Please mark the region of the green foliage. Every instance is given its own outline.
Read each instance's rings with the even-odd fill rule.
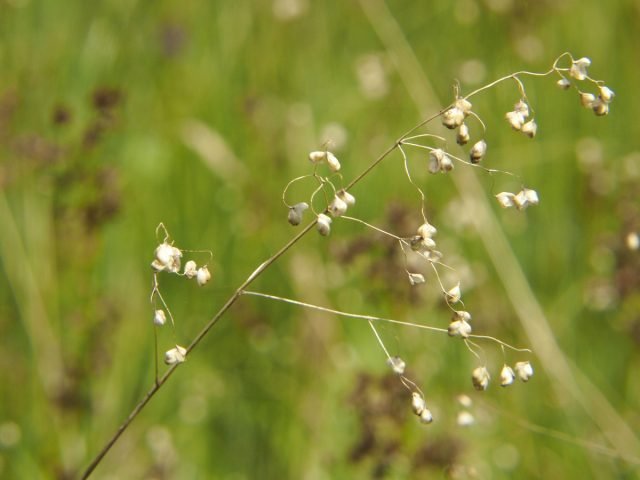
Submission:
[[[329,131],[346,132],[346,141],[337,150],[347,182],[424,115],[399,75],[397,49],[381,40],[358,2],[313,2],[306,0],[168,2],[0,0],[0,352],[0,478],[72,478],[86,465],[153,382],[154,362],[150,270],[157,224],[163,221],[180,247],[213,250],[213,280],[204,289],[163,277],[162,291],[176,318],[179,342],[188,342],[250,272],[293,235],[280,195],[289,179],[309,172],[307,153],[321,147]],[[477,423],[468,429],[455,426],[456,394],[470,391],[473,360],[458,342],[433,334],[386,327],[380,332],[405,360],[437,417],[432,426],[419,425],[411,413],[407,393],[389,373],[368,325],[253,298],[241,298],[130,427],[96,471],[95,478],[430,478],[459,465],[483,478],[633,478],[640,452],[628,452],[636,462],[616,459],[580,442],[608,444],[575,395],[541,367],[529,384],[472,395]],[[387,3],[438,97],[427,100],[437,108],[450,102],[455,78],[465,92],[515,70],[544,71],[563,50],[592,57],[594,77],[606,79],[618,95],[608,118],[597,118],[580,107],[574,95],[557,90],[552,79],[525,80],[540,129],[534,141],[512,132],[502,117],[518,98],[511,83],[490,91],[474,103],[488,124],[489,166],[515,172],[540,193],[541,205],[523,216],[511,211],[496,212],[568,360],[596,385],[634,432],[640,431],[639,345],[640,257],[624,245],[627,234],[640,229],[637,101],[638,2],[471,0]],[[433,294],[410,291],[401,262],[392,248],[356,225],[335,221],[329,239],[310,234],[256,283],[256,289],[359,313],[416,320],[446,328],[449,314]],[[473,279],[464,297],[478,330],[518,345],[531,345],[518,323],[507,290],[459,206],[459,194],[448,177],[415,176],[427,190],[427,212],[439,229],[439,239]],[[418,198],[408,186],[397,152],[354,189],[358,216],[377,225],[409,230],[419,219]],[[385,84],[378,97],[365,95],[357,70],[370,58],[379,59]],[[502,178],[479,174],[487,198],[500,191]],[[275,13],[289,5],[303,9],[286,20]],[[564,433],[567,438],[537,433],[528,424]],[[161,351],[173,340],[160,335]]]

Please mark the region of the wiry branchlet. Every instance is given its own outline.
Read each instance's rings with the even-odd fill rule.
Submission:
[[[408,276],[410,284],[413,286],[420,284],[422,284],[426,282],[424,275],[417,273],[408,272]]]
[[[176,347],[165,352],[164,362],[168,365],[172,365],[182,363],[186,360],[186,354],[187,352],[185,348],[178,345]]]
[[[483,391],[487,389],[490,381],[490,376],[487,368],[483,366],[479,366],[473,370],[472,375],[472,384],[476,390]]]
[[[513,369],[509,366],[505,364],[502,369],[500,375],[501,386],[505,387],[510,385],[514,383],[515,378],[515,374]]]
[[[582,58],[575,60],[572,64],[569,71],[570,76],[580,81],[585,80],[588,76],[587,68],[591,65],[591,60],[586,57],[582,57]]]
[[[532,377],[534,372],[532,366],[528,360],[523,362],[517,362],[514,367],[515,372],[520,380],[526,382]]]
[[[470,134],[468,126],[464,123],[462,123],[459,127],[457,132],[456,141],[458,145],[465,145],[470,139]]]
[[[199,268],[196,273],[196,280],[199,286],[203,286],[207,283],[208,283],[211,278],[211,274],[207,266],[206,265],[204,266]]]
[[[176,273],[180,270],[182,253],[180,249],[171,245],[166,242],[164,242],[158,246],[155,251],[155,258],[151,265],[156,272],[165,271]]]
[[[194,278],[197,274],[197,265],[195,261],[191,260],[190,260],[185,263],[184,270],[183,272],[184,276],[190,279]]]
[[[343,215],[347,211],[348,207],[347,203],[341,199],[337,194],[331,202],[328,207],[328,211],[330,212],[333,217],[338,217]]]
[[[463,122],[465,118],[464,112],[458,106],[454,106],[442,113],[442,124],[446,127],[450,129],[454,129],[459,127]]]
[[[156,309],[154,313],[153,321],[154,325],[158,326],[162,326],[165,325],[166,321],[166,315],[163,309]]]
[[[317,217],[317,229],[319,233],[323,236],[327,236],[330,234],[331,228],[332,219],[325,214],[321,213]]]
[[[470,151],[470,159],[471,163],[476,164],[480,163],[484,157],[486,153],[487,149],[487,145],[484,140],[480,140],[473,145]]]
[[[398,356],[394,356],[387,359],[387,363],[391,368],[395,374],[399,375],[403,375],[406,367],[406,364],[403,359]]]
[[[419,417],[421,422],[427,424],[433,422],[433,417],[431,411],[426,407],[426,403],[424,399],[421,394],[417,392],[412,392],[412,409],[415,415]]]
[[[568,90],[571,86],[571,81],[568,79],[564,77],[563,77],[556,82],[557,86],[563,90]]]
[[[460,282],[453,287],[445,292],[445,296],[446,300],[449,304],[454,304],[459,302],[461,298],[461,293]]]
[[[354,206],[356,202],[356,198],[350,193],[344,189],[340,189],[336,194],[337,196],[349,206]]]
[[[301,202],[296,204],[289,208],[288,221],[291,225],[296,226],[300,224],[304,213],[310,206],[305,202]]]

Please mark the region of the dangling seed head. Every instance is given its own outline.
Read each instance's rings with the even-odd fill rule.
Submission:
[[[317,216],[317,229],[319,233],[323,236],[327,236],[330,234],[332,219],[328,216],[322,213]]]
[[[442,124],[446,127],[450,129],[454,129],[458,127],[463,123],[465,116],[464,112],[458,107],[454,106],[443,112],[442,117]]]
[[[455,102],[455,107],[459,109],[463,114],[465,117],[468,116],[471,111],[472,107],[472,104],[467,99],[463,98],[458,98]]]
[[[525,120],[529,115],[529,107],[528,105],[525,101],[521,100],[519,102],[514,105],[514,110],[515,112],[520,114]]]
[[[608,114],[609,112],[609,104],[603,101],[599,98],[593,102],[592,107],[593,112],[598,116],[604,116]]]
[[[413,392],[412,395],[412,409],[415,414],[419,416],[426,407],[426,403],[424,399],[421,394],[417,392]]]
[[[615,95],[615,94],[612,90],[605,86],[600,86],[599,89],[599,97],[602,101],[606,103],[610,103]]]
[[[419,416],[420,418],[420,422],[424,424],[429,424],[433,422],[433,417],[432,413],[429,409],[425,407],[422,411]]]
[[[176,344],[176,347],[172,349],[165,352],[165,356],[164,360],[167,365],[172,365],[184,362],[186,358],[186,349]]]
[[[165,312],[161,309],[157,309],[154,313],[153,323],[157,326],[163,326],[166,322],[166,316]]]
[[[423,238],[430,238],[436,235],[437,231],[436,227],[425,221],[417,230],[418,235]]]
[[[524,188],[522,191],[529,205],[538,205],[539,203],[539,197],[536,191],[532,189]]]
[[[326,152],[324,151],[312,151],[314,152],[310,152],[309,157],[310,162],[316,164],[323,162],[326,158]]]
[[[534,119],[531,120],[523,124],[521,129],[522,133],[523,133],[530,138],[532,138],[536,135],[537,131],[537,125]]]
[[[454,320],[449,324],[448,331],[448,336],[455,337],[468,338],[472,331],[472,327],[467,321],[463,320]]]
[[[461,297],[461,293],[460,282],[453,287],[447,291],[445,293],[445,297],[448,303],[450,304],[454,304],[460,301]]]
[[[197,274],[197,266],[195,261],[191,260],[190,260],[185,263],[183,274],[189,279],[194,278]]]
[[[199,286],[204,286],[211,278],[211,274],[207,266],[206,265],[202,267],[200,267],[197,271],[196,276],[196,280]]]
[[[296,204],[289,208],[288,221],[291,225],[295,226],[300,224],[304,213],[310,206],[305,202],[301,202]]]
[[[344,189],[342,189],[338,191],[336,195],[349,206],[354,206],[356,202],[356,200],[354,196],[350,193]]]
[[[410,284],[413,286],[425,283],[425,278],[422,274],[418,273],[413,273],[409,272],[408,275]]]
[[[591,65],[591,61],[588,57],[583,57],[574,61],[571,66],[569,72],[570,76],[571,76],[577,80],[581,81],[587,78],[588,74],[586,69]]]
[[[563,90],[568,90],[571,86],[571,81],[568,79],[564,77],[563,77],[556,82],[557,86]]]
[[[515,196],[513,193],[507,192],[501,192],[495,196],[498,202],[502,208],[507,208],[511,207],[515,205]]]
[[[152,263],[152,268],[157,271],[168,271],[172,273],[176,273],[180,270],[182,253],[181,250],[165,242],[164,242],[155,249],[155,259]]]
[[[406,366],[405,362],[398,356],[394,356],[387,359],[387,364],[390,366],[394,373],[398,375],[403,375],[405,370]]]
[[[514,130],[521,130],[525,120],[524,116],[520,113],[515,111],[510,111],[505,114],[505,118]]]
[[[594,94],[582,92],[580,94],[580,101],[582,105],[586,108],[592,108],[596,98]]]
[[[471,149],[470,154],[470,159],[471,163],[476,164],[480,163],[480,162],[484,157],[486,153],[487,147],[487,143],[483,140],[479,140],[481,141],[476,142]]]
[[[465,145],[470,139],[470,134],[468,126],[464,123],[462,123],[459,127],[458,132],[456,138],[456,142],[460,145]]]
[[[472,375],[472,383],[475,389],[481,391],[486,390],[489,384],[490,378],[489,373],[485,366],[480,366],[473,370]]]
[[[346,212],[348,207],[346,202],[344,202],[337,194],[328,207],[329,211],[333,217],[337,217],[341,216]]]
[[[445,155],[443,149],[434,149],[429,152],[429,164],[428,169],[430,173],[434,174],[439,172],[441,168],[441,163],[442,159]]]
[[[340,163],[333,153],[329,152],[327,152],[327,162],[330,169],[334,172],[340,171],[341,165]]]
[[[505,364],[502,369],[500,374],[501,386],[505,387],[510,385],[514,383],[515,378],[515,374],[512,368],[509,366]]]
[[[532,367],[529,361],[523,362],[517,362],[514,367],[515,372],[522,381],[526,382],[532,377],[534,372]]]

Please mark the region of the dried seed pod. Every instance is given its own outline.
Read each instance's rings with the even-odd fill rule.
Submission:
[[[533,119],[523,124],[521,129],[522,133],[529,137],[529,138],[533,138],[536,135],[537,131],[537,125],[536,123]]]
[[[602,101],[606,103],[610,103],[615,95],[615,94],[612,90],[605,86],[600,86],[599,89],[599,97]]]
[[[425,278],[422,274],[418,273],[408,273],[409,281],[412,286],[425,283],[426,282]]]
[[[483,140],[479,140],[481,141],[476,142],[471,149],[470,154],[470,159],[471,163],[476,164],[480,163],[480,162],[484,157],[486,153],[487,147],[487,143]]]
[[[165,312],[161,309],[157,309],[154,313],[153,321],[154,325],[158,326],[162,326],[165,325],[166,321],[166,316]]]
[[[355,197],[350,193],[344,189],[342,189],[338,191],[336,195],[349,206],[351,206],[355,205],[356,201]]]
[[[202,267],[200,267],[197,271],[196,276],[196,280],[199,286],[204,286],[211,278],[211,274],[206,265]]]
[[[417,415],[421,415],[422,411],[426,409],[426,403],[424,399],[421,394],[417,392],[413,392],[412,395],[412,408],[413,412]]]
[[[456,138],[456,142],[460,145],[465,145],[470,139],[470,134],[468,126],[464,123],[462,123],[459,127],[458,132]]]
[[[310,206],[305,202],[301,202],[296,204],[289,208],[288,221],[291,225],[296,226],[300,224],[304,213]]]
[[[480,366],[473,370],[472,375],[472,383],[475,389],[482,391],[487,389],[489,384],[490,378],[489,373],[485,366]]]
[[[525,101],[521,100],[519,102],[514,105],[514,110],[515,112],[520,114],[525,120],[529,115],[529,107],[528,105]]]
[[[455,337],[468,338],[472,331],[472,327],[467,321],[463,320],[454,320],[449,324],[448,329],[448,336]]]
[[[317,216],[317,229],[319,233],[323,236],[327,236],[330,234],[332,219],[328,216],[322,213]]]
[[[176,273],[180,270],[182,253],[181,250],[165,242],[164,242],[156,248],[154,255],[155,255],[155,259],[152,263],[152,268],[157,271],[168,271],[172,273]]]
[[[580,95],[580,101],[582,105],[586,108],[592,108],[594,103],[596,100],[596,96],[590,93],[581,92]]]
[[[429,424],[433,422],[433,417],[432,413],[429,409],[425,407],[422,411],[419,416],[420,418],[420,422],[424,424]]]
[[[445,293],[445,297],[448,303],[450,304],[454,304],[460,301],[461,297],[461,293],[460,282],[453,287],[447,291]]]
[[[500,374],[501,386],[505,387],[510,385],[514,383],[515,378],[515,374],[512,368],[509,366],[505,364],[502,369]]]
[[[539,199],[538,195],[536,191],[532,189],[524,188],[522,192],[530,205],[538,205],[539,203]]]
[[[434,174],[439,172],[441,168],[441,160],[445,155],[443,149],[434,149],[429,152],[429,164],[428,169],[430,173]]]
[[[505,118],[514,130],[521,130],[525,120],[524,116],[520,113],[515,111],[510,111],[505,114]]]
[[[172,365],[184,362],[186,358],[186,349],[176,344],[176,347],[165,352],[165,356],[164,361],[167,365]]]
[[[526,382],[532,377],[534,372],[532,367],[529,361],[522,362],[517,362],[514,367],[515,372],[522,381]]]
[[[190,260],[185,263],[183,274],[189,279],[194,278],[197,274],[197,266],[195,261],[191,260]]]
[[[346,202],[343,201],[340,197],[336,195],[328,207],[329,211],[333,217],[337,217],[341,216],[346,212],[348,207]]]
[[[420,237],[425,238],[430,238],[436,235],[437,231],[436,227],[425,221],[422,225],[418,227],[417,232]]]
[[[450,129],[454,129],[458,127],[463,123],[465,116],[464,112],[458,107],[454,106],[443,112],[442,117],[442,124],[446,127]]]
[[[605,102],[600,99],[598,99],[594,101],[592,105],[592,109],[597,116],[604,116],[608,114],[609,112],[609,104]]]
[[[327,157],[327,162],[330,169],[334,172],[340,171],[341,165],[340,163],[333,153],[329,152],[327,152],[326,159]]]
[[[459,109],[464,115],[465,117],[468,116],[471,111],[472,107],[472,104],[467,99],[459,97],[455,102],[455,107]]]
[[[324,151],[312,151],[314,152],[310,152],[309,157],[310,162],[316,164],[323,162],[326,158],[326,152]]]
[[[515,196],[513,193],[507,192],[501,192],[495,196],[498,202],[502,208],[508,208],[514,206],[515,204],[514,200]]]
[[[389,357],[387,360],[387,364],[390,366],[394,373],[398,375],[403,375],[406,367],[406,363],[398,356],[392,356],[394,357]]]
[[[569,72],[570,76],[571,76],[577,80],[581,81],[587,78],[588,74],[587,69],[591,64],[591,60],[587,57],[583,57],[574,61],[571,66]]]

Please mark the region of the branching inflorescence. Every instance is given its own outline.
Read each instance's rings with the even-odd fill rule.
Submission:
[[[463,304],[461,284],[444,285],[440,272],[442,268],[452,269],[444,263],[444,254],[439,250],[435,238],[438,230],[425,216],[425,193],[411,175],[410,156],[417,156],[431,175],[448,174],[458,165],[480,169],[489,174],[500,173],[519,178],[512,173],[485,167],[489,147],[485,139],[487,126],[478,113],[473,110],[473,97],[505,81],[513,80],[518,90],[513,110],[506,113],[504,117],[512,129],[534,139],[538,130],[534,110],[526,94],[523,78],[559,76],[557,84],[563,90],[576,89],[581,104],[599,116],[607,114],[615,93],[601,81],[592,79],[587,70],[591,63],[588,58],[575,59],[567,52],[555,60],[549,71],[539,73],[523,71],[510,74],[464,95],[455,87],[455,98],[452,104],[424,120],[404,134],[359,175],[345,186],[339,159],[325,146],[308,154],[313,172],[291,180],[284,189],[282,199],[288,211],[288,222],[294,226],[300,225],[307,211],[311,211],[314,217],[301,231],[278,251],[255,269],[195,337],[187,348],[180,346],[176,338],[174,318],[160,291],[159,274],[173,274],[193,279],[201,286],[210,281],[211,275],[206,264],[199,266],[192,259],[180,267],[184,251],[169,242],[169,234],[162,223],[157,229],[164,231],[164,237],[156,249],[153,261],[152,318],[156,329],[165,326],[168,315],[174,332],[174,346],[165,352],[164,361],[170,367],[162,376],[158,375],[157,333],[156,338],[156,378],[153,386],[85,471],[83,478],[87,478],[130,423],[216,323],[237,300],[245,295],[282,302],[339,316],[367,321],[386,358],[386,362],[409,392],[411,409],[423,423],[431,423],[434,417],[427,405],[424,393],[416,383],[405,375],[406,361],[388,350],[376,326],[387,323],[421,329],[460,339],[478,362],[471,374],[471,383],[476,390],[487,390],[492,378],[479,342],[491,342],[502,350],[505,361],[499,373],[500,385],[505,387],[513,384],[517,378],[526,383],[533,374],[533,367],[528,359],[519,359],[509,365],[506,359],[508,350],[520,355],[532,353],[528,349],[514,347],[492,336],[473,334],[471,314]],[[405,267],[409,286],[425,284],[425,275],[408,268],[418,260],[434,273],[443,300],[452,312],[447,328],[369,315],[346,312],[262,292],[249,291],[250,284],[304,236],[315,227],[321,236],[329,236],[333,220],[354,222],[394,239],[405,260]],[[420,218],[413,233],[408,235],[389,232],[362,219],[345,214],[356,205],[356,198],[348,191],[366,176],[382,161],[396,150],[400,153],[403,173],[420,198]],[[501,207],[522,210],[539,203],[538,192],[523,185],[519,192],[501,192],[494,196]],[[439,120],[446,129],[455,132],[455,143],[467,152],[463,155],[456,155],[450,150],[448,137],[423,131]],[[309,198],[291,203],[287,199],[290,186],[307,180],[312,185]],[[459,423],[468,424],[473,419],[468,414],[459,416]],[[584,91],[580,88],[584,84],[593,88],[595,93]],[[207,251],[191,251],[201,254],[213,255]]]

